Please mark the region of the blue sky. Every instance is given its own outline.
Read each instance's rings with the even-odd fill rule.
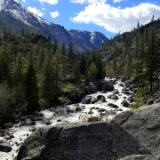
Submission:
[[[32,12],[46,19],[51,22],[61,25],[68,29],[73,29],[93,31],[99,31],[103,33],[108,37],[112,37],[120,32],[122,33],[130,30],[135,27],[138,21],[142,24],[148,23],[151,19],[154,14],[156,20],[160,15],[160,0],[17,0],[21,3],[26,7]]]

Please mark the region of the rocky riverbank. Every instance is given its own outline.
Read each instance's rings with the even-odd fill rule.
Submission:
[[[75,124],[75,123],[80,124],[86,123],[101,122],[106,121],[104,122],[109,122],[114,119],[114,117],[122,112],[129,110],[128,106],[132,103],[133,99],[134,92],[133,81],[123,81],[119,78],[115,79],[106,78],[106,79],[98,84],[92,84],[92,89],[95,88],[92,92],[90,87],[90,93],[95,92],[92,94],[90,94],[83,97],[80,103],[62,106],[59,106],[45,110],[41,111],[41,112],[31,116],[25,116],[20,119],[15,125],[11,124],[6,124],[7,129],[5,131],[1,136],[3,143],[0,143],[2,147],[4,143],[11,147],[9,151],[8,149],[6,153],[2,149],[0,153],[1,160],[13,160],[16,156],[21,145],[22,145],[26,138],[30,136],[36,129],[44,127],[50,127],[58,125]],[[78,95],[73,93],[72,98],[77,96]]]
[[[160,156],[160,104],[156,104],[151,106],[146,106],[134,111],[127,111],[120,114],[114,119],[109,123],[105,122],[91,123],[78,123],[70,124],[66,125],[62,124],[47,128],[40,129],[30,136],[21,147],[16,160],[79,160],[133,160],[158,160]]]

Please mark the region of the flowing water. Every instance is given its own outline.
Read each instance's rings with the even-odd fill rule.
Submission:
[[[99,92],[89,95],[88,96],[95,98],[99,95],[101,95],[105,97],[106,101],[99,101],[94,104],[83,104],[81,103],[64,106],[44,110],[40,112],[37,116],[38,117],[22,117],[22,119],[19,123],[8,129],[6,134],[4,137],[0,137],[0,141],[2,139],[8,140],[7,141],[12,147],[12,151],[8,153],[0,152],[0,160],[14,160],[21,145],[22,145],[26,138],[30,136],[36,129],[41,127],[52,126],[63,123],[81,123],[89,121],[90,118],[96,119],[98,121],[105,121],[109,122],[110,121],[118,114],[124,111],[130,110],[122,105],[123,101],[128,99],[131,95],[133,91],[128,91],[131,93],[128,95],[122,93],[123,88],[125,88],[125,84],[120,80],[117,80],[114,85],[114,91],[105,93]],[[114,100],[110,98],[109,97],[114,94],[119,98],[115,100]],[[115,80],[113,79],[105,78],[106,81]],[[113,104],[115,105],[111,107],[109,104]]]

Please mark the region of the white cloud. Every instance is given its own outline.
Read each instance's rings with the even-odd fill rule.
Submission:
[[[113,3],[120,3],[121,2],[125,0],[113,0]]]
[[[154,4],[148,3],[142,3],[136,6],[132,7],[121,8],[117,8],[106,3],[95,3],[97,4],[92,3],[94,4],[89,4],[86,6],[85,6],[84,10],[79,13],[74,17],[73,16],[72,21],[79,23],[91,24],[95,24],[103,27],[108,31],[115,33],[129,31],[134,28],[137,24],[138,20],[141,24],[145,24],[149,22],[154,14],[155,18],[156,19],[160,17],[160,6]]]
[[[28,7],[28,10],[34,14],[40,16],[38,17],[42,17],[44,14],[44,12],[43,11],[38,9],[34,7]]]
[[[59,12],[57,11],[53,11],[55,12],[50,12],[50,14],[52,18],[56,18],[59,17]]]
[[[71,3],[86,4],[92,4],[101,3],[105,3],[107,1],[105,0],[71,0]]]
[[[55,5],[58,4],[58,0],[37,0],[42,3],[47,3],[51,5]]]

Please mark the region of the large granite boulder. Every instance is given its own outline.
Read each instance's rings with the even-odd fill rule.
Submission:
[[[87,124],[62,125],[50,128],[46,128],[40,129],[27,139],[20,149],[16,160],[112,160],[116,159],[132,154],[139,154],[148,153],[148,151],[139,145],[139,143],[130,135],[125,131],[123,131],[120,127],[105,123],[94,123],[90,124],[86,123]]]
[[[129,155],[131,156],[127,156],[119,160],[158,160],[158,159],[150,155]]]
[[[129,134],[137,141],[138,141],[141,146],[143,146],[149,150],[153,155],[157,157],[157,156],[160,157],[160,104],[156,104],[149,106],[145,106],[141,108],[134,111],[128,111],[118,115],[113,121],[112,123],[117,125],[119,126]]]
[[[103,123],[104,124],[98,123],[100,124],[95,124],[77,125],[77,124],[70,126],[60,126],[49,128],[40,129],[35,133],[28,139],[27,139],[23,145],[20,149],[17,159],[18,160],[73,160],[106,160],[106,157],[108,157],[108,160],[112,160],[112,129],[111,125]]]

